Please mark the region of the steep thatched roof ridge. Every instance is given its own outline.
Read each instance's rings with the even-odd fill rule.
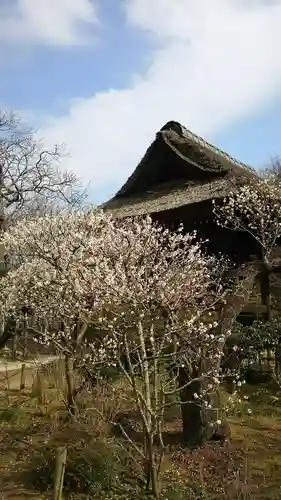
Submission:
[[[204,139],[188,130],[177,122],[171,121],[165,124],[156,135],[155,139],[147,150],[144,156],[129,178],[116,194],[116,197],[126,197],[136,193],[144,192],[154,184],[179,180],[205,182],[213,178],[222,176],[228,174],[236,176],[253,176],[253,170],[245,164],[236,160],[226,153],[205,141]]]
[[[256,177],[255,170],[236,160],[226,153],[205,141],[200,137],[185,128],[177,122],[172,121],[163,126],[156,135],[156,138],[147,150],[144,156],[130,177],[113,198],[104,204],[102,208],[109,211],[120,217],[133,216],[156,213],[203,201],[226,196],[236,185],[247,182]]]

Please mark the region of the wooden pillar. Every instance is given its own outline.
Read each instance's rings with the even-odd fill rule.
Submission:
[[[270,267],[268,262],[266,258],[263,256],[262,260],[260,278],[260,284],[261,296],[262,304],[264,304],[266,308],[266,316],[267,321],[271,321],[273,316],[272,311],[271,297],[270,280]]]
[[[270,276],[270,267],[267,259],[263,254],[262,261],[260,277],[261,300],[263,305],[265,305],[266,311],[266,320],[270,322],[273,318],[272,303],[271,297]],[[269,368],[270,362],[270,357],[271,355],[269,347],[267,350],[267,365]]]

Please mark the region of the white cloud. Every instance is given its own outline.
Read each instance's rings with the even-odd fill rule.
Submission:
[[[2,44],[15,44],[19,42],[27,44],[34,43],[39,43],[44,45],[59,46],[66,46],[84,43],[87,39],[84,32],[81,28],[97,23],[97,15],[96,0],[8,0],[6,4],[5,1],[0,4],[0,40]]]
[[[262,0],[123,0],[128,22],[140,29],[145,30],[152,40],[151,64],[147,71],[132,82],[127,88],[97,93],[90,98],[77,100],[70,104],[69,113],[63,117],[51,120],[42,132],[49,142],[65,142],[73,157],[65,165],[76,171],[80,177],[87,181],[91,180],[95,189],[104,189],[104,185],[119,185],[130,174],[159,127],[171,119],[178,120],[199,134],[209,137],[233,123],[257,111],[275,96],[279,95],[281,87],[281,0],[272,1]]]

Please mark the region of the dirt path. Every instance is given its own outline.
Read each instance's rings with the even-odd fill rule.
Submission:
[[[47,364],[57,359],[57,356],[44,355],[40,355],[40,356],[34,359],[29,360],[25,361],[7,361],[6,359],[0,358],[0,372],[6,372],[7,368],[9,370],[7,371],[16,370],[21,370],[22,364],[25,364],[26,368],[35,368],[41,365]]]
[[[30,388],[32,387],[37,370],[43,365],[49,364],[58,358],[55,356],[49,356],[41,356],[33,360],[29,360],[25,362],[20,361],[16,362],[8,361],[4,359],[0,359],[0,392],[7,390],[5,389],[16,390],[20,388],[20,386],[22,365],[25,364],[25,388]]]

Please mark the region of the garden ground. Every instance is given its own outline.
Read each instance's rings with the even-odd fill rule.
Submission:
[[[79,413],[75,421],[65,421],[66,412],[63,403],[63,384],[58,388],[59,375],[45,369],[43,374],[34,381],[33,389],[24,391],[13,390],[2,392],[0,414],[0,500],[50,499],[53,479],[55,451],[58,445],[68,445],[68,459],[65,478],[64,498],[108,500],[113,499],[128,500],[132,498],[144,499],[140,492],[138,477],[137,464],[131,460],[126,450],[126,444],[113,435],[110,422],[121,410],[126,411],[122,402],[109,398],[103,389],[92,402],[88,395],[81,396]],[[177,406],[170,409],[167,415],[165,434],[167,450],[164,466],[163,499],[173,500],[255,500],[276,500],[281,498],[281,395],[269,387],[248,387],[243,390],[249,397],[249,403],[241,406],[241,414],[229,417],[232,434],[232,440],[223,444],[214,443],[194,452],[184,449],[179,440],[180,422]],[[250,406],[253,414],[247,415],[246,408]]]

